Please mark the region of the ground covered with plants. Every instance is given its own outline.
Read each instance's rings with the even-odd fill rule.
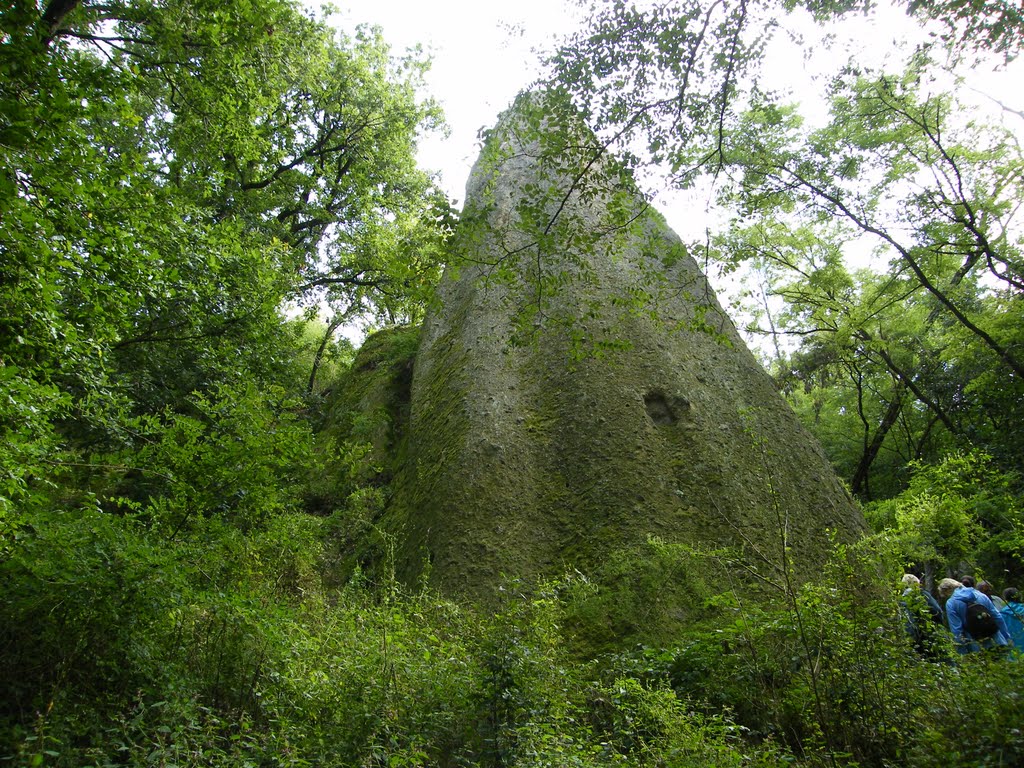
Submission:
[[[83,507],[35,518],[31,531],[3,564],[0,755],[11,765],[605,766],[902,765],[1012,765],[1024,758],[1024,741],[1019,728],[1024,665],[980,654],[937,663],[917,657],[906,637],[893,593],[879,587],[884,567],[876,545],[839,550],[823,579],[767,606],[745,605],[728,592],[707,595],[707,620],[666,647],[641,647],[583,657],[575,612],[591,587],[579,574],[531,589],[509,584],[494,611],[482,612],[425,592],[408,592],[386,577],[374,584],[357,576],[341,589],[327,589],[321,576],[329,519],[287,513],[247,531],[210,519],[172,541],[133,519]]]

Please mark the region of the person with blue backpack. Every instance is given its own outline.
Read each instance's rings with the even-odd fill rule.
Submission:
[[[1005,605],[1000,611],[1018,655],[1024,653],[1024,605],[1020,601],[1020,592],[1015,588],[1011,587],[1004,590],[1002,595]]]
[[[945,606],[949,626],[959,653],[965,654],[983,649],[1001,649],[1012,646],[1012,639],[1003,617],[988,597],[975,588],[975,579],[966,575],[961,581],[962,586],[955,590]]]

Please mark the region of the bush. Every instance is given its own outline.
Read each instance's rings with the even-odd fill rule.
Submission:
[[[299,514],[278,515],[245,530],[216,517],[198,519],[187,538],[172,541],[140,519],[107,515],[93,505],[33,516],[26,538],[0,570],[3,589],[0,613],[2,723],[0,756],[15,765],[119,765],[518,766],[754,766],[796,762],[803,765],[909,766],[1014,764],[1024,760],[1019,724],[1024,666],[999,657],[974,656],[938,663],[917,657],[901,625],[897,593],[876,586],[897,581],[877,540],[862,548],[841,548],[820,582],[756,607],[726,594],[712,598],[715,621],[682,634],[675,645],[583,659],[563,626],[591,591],[579,576],[535,588],[506,584],[496,611],[483,615],[430,593],[406,594],[393,578],[328,591],[319,569],[328,520]]]
[[[12,556],[0,566],[0,644],[5,649],[0,659],[0,695],[6,716],[26,716],[36,710],[47,710],[55,691],[68,689],[86,697],[128,693],[148,679],[160,677],[160,664],[155,655],[160,629],[184,589],[184,575],[170,552],[148,541],[135,520],[105,515],[94,506],[36,515]]]

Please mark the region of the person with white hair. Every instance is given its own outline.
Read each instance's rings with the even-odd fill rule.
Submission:
[[[908,573],[903,576],[901,581],[904,587],[900,603],[901,611],[904,616],[905,628],[917,651],[923,656],[934,659],[946,656],[942,637],[945,627],[944,612],[936,599],[927,591],[922,589],[920,579],[912,573]]]
[[[943,578],[937,585],[937,589],[940,601],[945,604],[955,591],[962,586],[961,582],[952,578]]]

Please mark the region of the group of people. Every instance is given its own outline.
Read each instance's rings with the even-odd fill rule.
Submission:
[[[965,576],[959,581],[948,577],[937,584],[938,599],[922,586],[919,577],[908,573],[902,579],[904,587],[901,603],[907,631],[919,651],[929,658],[939,658],[946,655],[950,636],[958,653],[965,654],[986,649],[1018,654],[1024,652],[1024,609],[1019,591],[1011,587],[1004,590],[1001,597],[994,594],[993,586],[987,581],[976,582],[973,576]]]

